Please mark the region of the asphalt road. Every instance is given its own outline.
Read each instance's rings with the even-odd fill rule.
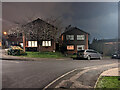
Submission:
[[[3,60],[2,63],[2,78],[3,78],[2,82],[3,88],[43,88],[58,77],[76,68],[81,68],[93,66],[106,65],[115,63],[119,63],[118,62],[117,60],[90,60],[92,61],[84,60],[56,60],[52,59],[54,60],[49,60],[33,61],[21,61],[13,60],[15,61],[9,60]]]

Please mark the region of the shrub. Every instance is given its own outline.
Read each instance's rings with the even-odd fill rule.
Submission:
[[[60,48],[61,53],[65,54],[67,52],[67,48],[66,44],[63,44]]]
[[[25,53],[23,49],[21,47],[17,46],[12,46],[8,49],[8,53],[7,51],[8,55],[18,56],[23,55],[27,55],[27,53]]]

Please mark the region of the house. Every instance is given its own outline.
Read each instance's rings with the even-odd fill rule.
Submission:
[[[7,36],[3,35],[2,36],[1,40],[2,38],[1,42],[2,46],[1,44],[2,49],[8,48],[9,47],[8,44]]]
[[[13,34],[9,34],[7,37],[7,41],[8,45],[7,43],[8,47],[11,45],[21,45],[23,48],[23,45],[21,43],[23,42],[22,37],[22,33],[18,35],[19,34],[14,33]]]
[[[55,32],[51,32],[50,29],[52,30],[56,30],[57,28],[50,24],[38,18],[38,19],[35,20],[26,24],[27,25],[23,25],[25,29],[25,32],[23,36],[23,33],[17,33],[14,35],[9,35],[9,39],[8,41],[12,44],[10,45],[14,44],[18,44],[19,42],[19,45],[23,46],[23,42],[25,42],[25,47],[26,51],[48,51],[55,52],[56,46],[56,42],[54,38],[55,35],[53,33]]]
[[[50,24],[38,18],[38,19],[35,20],[31,22],[26,25],[27,26],[31,28],[32,28],[32,33],[31,31],[29,32],[28,32],[30,36],[31,37],[26,36],[26,50],[34,50],[32,49],[39,51],[48,51],[55,52],[56,46],[55,36],[54,38],[55,35],[53,34],[55,29],[56,31],[57,29],[57,28]],[[52,32],[50,31],[53,30]]]
[[[88,39],[89,33],[86,32],[76,27],[70,27],[66,29],[65,32],[64,31],[61,35],[61,46],[63,46],[63,44],[66,48],[68,54],[72,54],[77,53],[78,50],[81,50],[88,49]]]
[[[2,46],[3,49],[8,48],[12,45],[19,45],[24,46],[20,44],[23,42],[22,37],[23,36],[19,37],[17,37],[19,36],[15,33],[12,34],[3,35],[5,34],[2,35],[2,40],[0,40],[1,45],[0,46]]]

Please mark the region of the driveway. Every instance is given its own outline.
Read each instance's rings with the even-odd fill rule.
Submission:
[[[59,60],[51,59],[53,60],[49,60],[31,61],[27,61],[7,60],[3,60],[2,63],[2,75],[3,81],[2,79],[3,88],[43,88],[49,84],[51,82],[60,76],[74,69],[78,69],[77,68],[81,69],[87,67],[95,66],[96,67],[103,65],[107,65],[116,63],[116,66],[114,67],[118,67],[117,66],[118,61],[116,60],[93,60],[89,61],[85,60]],[[97,72],[98,74],[98,71],[94,70],[93,71],[91,74],[92,75]],[[100,72],[104,71],[102,70],[102,68]],[[86,80],[86,78],[83,79]],[[106,69],[108,69],[107,67]]]

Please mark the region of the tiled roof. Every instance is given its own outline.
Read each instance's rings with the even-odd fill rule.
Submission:
[[[89,33],[82,30],[76,27],[71,27],[67,29],[66,28],[65,32],[61,33],[64,34],[74,29],[76,29],[80,30],[80,31],[85,33],[88,34],[89,34]]]

